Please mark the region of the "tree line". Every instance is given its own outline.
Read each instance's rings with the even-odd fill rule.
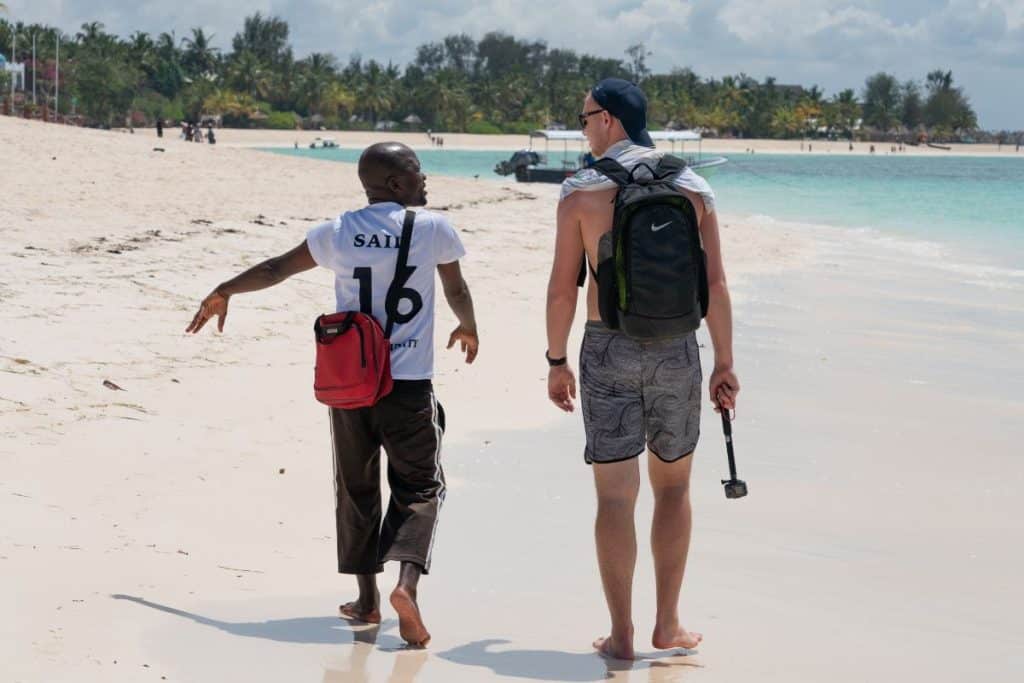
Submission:
[[[289,42],[289,24],[280,18],[256,13],[246,18],[226,51],[213,46],[214,36],[197,27],[184,37],[165,32],[155,36],[139,31],[123,39],[106,31],[102,23],[90,21],[70,36],[51,26],[0,21],[0,52],[17,36],[17,61],[30,62],[32,35],[37,43],[38,90],[51,107],[55,83],[56,37],[61,36],[60,115],[77,115],[90,125],[151,125],[156,119],[197,121],[206,116],[219,117],[224,125],[241,127],[367,129],[394,124],[472,133],[523,133],[536,128],[575,122],[584,92],[599,79],[613,75],[639,82],[649,97],[650,128],[700,128],[710,135],[752,138],[816,137],[908,140],[925,133],[938,140],[978,139],[978,120],[963,89],[955,85],[951,71],[935,70],[918,83],[882,73],[869,76],[859,92],[849,87],[828,98],[818,86],[784,85],[769,77],[760,81],[744,74],[706,79],[687,67],[654,74],[646,63],[651,54],[641,45],[632,46],[619,58],[593,56],[492,31],[478,40],[459,34],[418,46],[414,60],[404,66],[353,56],[345,63],[322,51],[297,59]]]

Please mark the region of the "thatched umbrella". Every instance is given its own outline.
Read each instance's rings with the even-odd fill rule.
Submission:
[[[418,128],[423,122],[421,118],[416,115],[417,114],[411,113],[401,121],[409,128]]]

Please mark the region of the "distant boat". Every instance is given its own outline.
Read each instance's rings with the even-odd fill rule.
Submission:
[[[337,142],[332,138],[328,137],[326,138],[316,137],[309,145],[309,149],[316,149],[337,148],[338,146]]]
[[[530,132],[530,148],[516,151],[511,158],[496,165],[495,173],[505,176],[514,175],[519,182],[537,182],[560,183],[588,165],[591,158],[589,154],[583,152],[582,146],[586,139],[581,131],[574,131],[547,129]],[[682,147],[680,154],[694,171],[706,177],[716,168],[728,162],[725,157],[704,157],[700,148],[702,139],[701,134],[695,131],[653,131],[649,133],[653,141],[671,141],[673,155],[678,142]],[[551,141],[563,141],[563,159],[560,167],[549,163]],[[698,151],[697,155],[685,155],[685,142],[698,142]],[[569,154],[568,146],[570,142],[580,142],[580,151],[573,159],[567,158]],[[534,150],[534,139],[542,139],[546,142],[544,153]]]

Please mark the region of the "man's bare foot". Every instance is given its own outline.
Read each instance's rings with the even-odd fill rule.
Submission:
[[[614,659],[627,660],[635,660],[635,653],[631,642],[627,643],[618,643],[610,636],[608,637],[599,638],[593,642],[593,647],[603,656]]]
[[[676,625],[674,628],[664,629],[655,628],[652,638],[652,645],[658,649],[670,649],[679,648],[692,649],[697,647],[702,640],[702,634],[695,632],[690,632],[681,626]]]
[[[399,629],[401,637],[409,644],[418,647],[426,647],[431,637],[423,623],[420,612],[414,596],[409,590],[402,586],[397,586],[391,594],[390,601],[399,618]]]
[[[378,625],[381,621],[381,616],[379,608],[366,608],[357,601],[339,605],[339,616],[352,621]]]

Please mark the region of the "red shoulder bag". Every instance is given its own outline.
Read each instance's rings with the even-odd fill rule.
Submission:
[[[315,321],[316,356],[314,394],[318,401],[332,407],[342,409],[354,409],[373,406],[392,391],[393,385],[390,364],[390,338],[395,319],[403,317],[397,313],[399,292],[411,273],[407,263],[415,216],[414,211],[407,211],[404,220],[395,273],[386,298],[387,321],[385,330],[375,318],[364,312],[346,311],[320,316]]]

